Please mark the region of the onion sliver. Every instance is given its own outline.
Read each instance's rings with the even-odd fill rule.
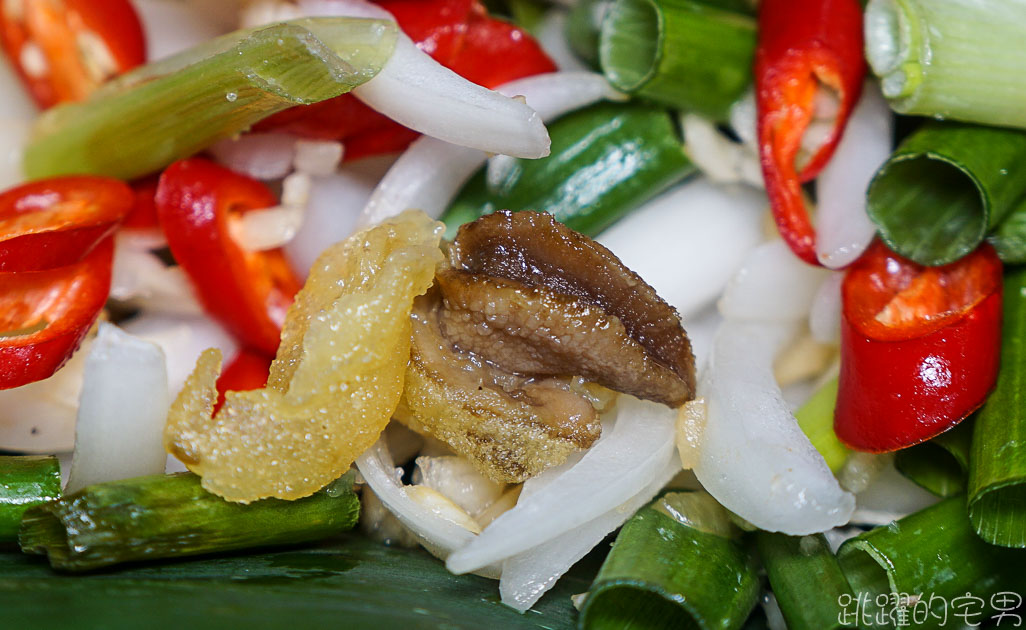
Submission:
[[[867,82],[834,155],[820,174],[816,184],[818,202],[816,255],[822,264],[830,268],[841,268],[853,262],[867,247],[876,231],[866,212],[866,192],[872,176],[890,155],[893,126],[893,117],[875,82]]]
[[[762,216],[765,204],[764,196],[756,191],[740,186],[719,187],[704,179],[695,179],[665,193],[616,223],[599,237],[598,241],[618,256],[626,266],[637,273],[686,318],[700,311],[716,299],[749,253],[762,239]]]
[[[237,137],[219,141],[208,149],[218,162],[232,170],[256,179],[271,180],[283,178],[291,171],[295,159],[297,138],[293,135],[281,133],[248,133]]]
[[[836,272],[828,275],[822,282],[816,292],[809,313],[809,329],[813,338],[820,343],[839,344],[840,336],[841,302],[841,283],[844,277],[843,273]]]
[[[765,243],[754,249],[728,284],[719,303],[720,311],[727,320],[769,322],[796,321],[806,317],[819,287],[827,272],[823,270],[806,264],[794,256],[783,241],[777,240]]]
[[[179,267],[169,267],[152,252],[135,246],[132,237],[124,232],[117,234],[110,297],[146,311],[194,315],[202,314],[203,310],[199,303],[184,271]]]
[[[537,42],[556,65],[560,71],[585,71],[589,70],[588,66],[582,61],[577,56],[572,50],[565,34],[568,13],[566,9],[554,8],[546,12],[541,21],[532,31],[535,33]]]
[[[90,484],[164,473],[166,458],[162,440],[165,421],[170,403],[164,354],[157,345],[134,337],[107,323],[101,323],[87,358],[77,420],[74,457],[66,492],[71,494]]]
[[[933,495],[904,476],[890,462],[875,478],[868,488],[856,496],[856,508],[851,519],[851,523],[861,525],[882,526],[932,505],[940,500],[937,496]]]
[[[709,366],[699,386],[699,395],[707,401],[707,415],[696,473],[703,486],[724,506],[759,528],[794,535],[803,535],[826,530],[847,523],[855,505],[854,495],[842,490],[821,456],[798,426],[773,377],[772,364],[777,353],[798,331],[797,323],[743,323],[727,321],[717,333]]]
[[[618,406],[617,420],[609,436],[593,446],[577,464],[544,488],[522,500],[511,510],[500,516],[473,541],[449,557],[447,566],[453,573],[467,573],[504,560],[570,532],[624,503],[644,490],[671,457],[674,449],[676,411],[657,403],[621,396]]]
[[[411,208],[417,208],[436,218],[440,216],[466,181],[485,163],[487,156],[483,152],[429,137],[423,137],[413,143],[380,182],[361,214],[360,226],[369,226]],[[544,121],[550,121],[566,113],[604,99],[619,99],[623,96],[612,89],[602,75],[588,72],[557,72],[538,75],[512,81],[499,87],[497,91],[510,96],[523,96],[529,105],[535,109]]]
[[[220,35],[224,30],[205,16],[201,10],[187,2],[162,0],[133,0],[133,4],[142,24],[145,36],[147,60],[153,61],[165,58],[199,44],[203,43]],[[215,4],[220,4],[225,0],[218,0]]]
[[[417,47],[408,36],[400,32],[392,56],[377,75],[352,91],[356,97],[372,108],[405,126],[427,135],[456,144],[494,153],[501,153],[528,158],[544,157],[549,151],[549,136],[538,114],[528,106],[471,82],[441,65]],[[297,6],[304,16],[337,16],[394,19],[386,10],[362,0],[300,0]]]
[[[607,535],[620,526],[638,510],[648,503],[680,470],[678,458],[671,451],[668,461],[645,488],[623,504],[582,525],[547,542],[508,559],[504,562],[500,582],[500,595],[503,603],[521,612],[525,611],[535,604],[556,582],[573,565],[604,540]]]

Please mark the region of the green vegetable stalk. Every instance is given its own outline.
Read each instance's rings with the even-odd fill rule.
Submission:
[[[1026,364],[1026,268],[1018,267],[1006,272],[1003,296],[1003,319],[1001,361],[996,387],[978,415],[973,433],[968,482],[968,505],[969,517],[975,531],[984,540],[992,544],[1013,547],[1026,547]]]
[[[927,442],[916,446],[898,451],[895,455],[895,466],[900,473],[933,494],[942,497],[950,497],[963,492],[966,486],[966,477],[969,467],[969,454],[973,423],[967,420],[954,428]]]
[[[441,218],[448,228],[447,236],[451,238],[460,225],[500,209],[548,211],[569,227],[593,237],[633,209],[693,172],[668,113],[660,108],[636,104],[602,103],[564,116],[550,126],[551,155],[537,160],[516,159],[497,181],[490,181],[484,170],[471,179]]]
[[[352,475],[347,475],[311,496],[294,501],[268,499],[246,504],[230,503],[202,489],[199,477],[190,473],[159,475],[94,485],[60,500],[30,508],[22,520],[19,542],[24,553],[47,554],[53,568],[71,571],[83,571],[125,562],[185,556],[322,539],[352,528],[358,519],[359,501],[352,488]]]
[[[30,179],[73,173],[105,175],[130,179],[153,172],[180,158],[188,157],[216,141],[240,133],[264,117],[295,105],[312,103],[338,96],[374,77],[391,55],[397,35],[395,24],[378,20],[342,18],[311,18],[230,34],[160,62],[144,66],[101,88],[86,102],[62,105],[47,111],[38,121],[24,156],[24,171]]]
[[[48,502],[59,498],[61,494],[61,478],[59,464],[57,458],[49,456],[1,456],[0,461],[0,542],[16,541],[19,528],[24,512],[32,506]]]
[[[757,602],[760,588],[756,565],[752,557],[736,539],[737,532],[730,523],[728,513],[706,493],[670,493],[638,512],[623,528],[592,586],[581,613],[580,627],[588,630],[634,628],[650,630],[687,628],[735,630],[742,627]]]
[[[798,424],[812,444],[823,457],[831,471],[836,474],[844,465],[850,453],[849,449],[839,440],[833,428],[833,421],[838,389],[838,378],[833,378],[817,389],[813,394],[798,410],[795,415]]]
[[[756,23],[753,17],[711,6],[707,3],[693,0],[617,0],[608,11],[601,27],[599,46],[599,56],[603,72],[612,85],[618,89],[674,108],[695,112],[716,121],[725,121],[729,116],[729,107],[742,96],[752,81],[752,65],[756,41]]]
[[[998,226],[1022,200],[1026,192],[1026,131],[952,123],[931,122],[926,124],[906,139],[875,175],[868,190],[867,210],[885,242],[899,254],[925,265],[940,265],[952,262],[974,250],[991,230]]]

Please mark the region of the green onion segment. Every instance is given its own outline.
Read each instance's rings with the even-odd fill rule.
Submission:
[[[799,426],[816,449],[823,457],[831,471],[836,474],[844,465],[851,451],[837,438],[833,428],[833,420],[838,388],[838,380],[836,377],[821,385],[806,402],[794,413]]]
[[[188,157],[216,141],[240,133],[264,117],[295,105],[315,103],[344,93],[374,77],[391,55],[398,34],[394,23],[377,20],[342,18],[310,18],[229,34],[161,62],[144,66],[99,89],[88,101],[57,106],[40,116],[24,156],[24,172],[31,179],[67,174],[95,174],[130,179],[158,170],[177,159]]]
[[[571,228],[593,237],[624,215],[693,172],[694,168],[686,156],[669,114],[661,108],[637,104],[602,103],[568,114],[549,126],[551,155],[537,160],[516,159],[497,181],[489,181],[484,169],[471,179],[440,219],[447,225],[447,237],[451,239],[460,225],[500,209],[548,211]]]
[[[870,0],[865,15],[866,51],[870,65],[881,80],[882,91],[895,111],[905,113],[1003,126],[1026,127],[1026,109],[1021,105],[1026,99],[1026,38],[1022,27],[1026,22],[1026,4],[1019,2],[981,2],[977,0]]]
[[[1026,131],[957,123],[929,122],[909,136],[874,176],[868,191],[867,210],[885,242],[896,252],[923,265],[940,265],[952,262],[972,251],[1022,200],[1026,192]]]
[[[358,519],[359,500],[352,488],[352,475],[347,475],[311,496],[294,501],[267,499],[248,504],[230,503],[202,489],[199,477],[190,473],[159,475],[93,485],[59,500],[30,508],[23,517],[19,538],[22,550],[27,553],[47,554],[53,568],[71,571],[83,571],[125,562],[161,558],[172,558],[255,547],[296,543],[322,539],[352,528]]]
[[[760,586],[755,560],[738,541],[724,509],[705,493],[670,493],[640,511],[624,525],[593,584],[581,612],[580,627],[589,630],[632,628],[647,630],[689,628],[733,630],[742,627],[758,600]]]
[[[771,586],[789,630],[830,630],[856,627],[855,623],[842,623],[843,617],[838,616],[838,602],[852,597],[852,590],[823,534],[795,537],[761,531],[756,536],[757,546]]]
[[[964,492],[966,485],[966,478],[969,468],[969,458],[973,429],[973,423],[967,419],[948,431],[925,443],[895,452],[895,466],[903,475],[930,492],[941,497],[950,497]]]
[[[609,9],[601,26],[599,46],[599,58],[603,72],[612,85],[618,89],[675,108],[694,112],[716,121],[726,121],[730,106],[742,96],[752,81],[752,66],[756,41],[756,23],[754,17],[713,7],[706,3],[689,0],[617,0]]]
[[[30,507],[57,499],[61,496],[61,478],[59,464],[56,457],[48,456],[0,456],[0,542],[16,541],[23,514]]]
[[[1026,268],[1016,267],[1006,271],[1003,298],[1003,319],[1001,361],[997,384],[978,415],[973,433],[968,486],[968,512],[973,528],[982,539],[992,544],[1013,547],[1026,547],[1026,364]]]

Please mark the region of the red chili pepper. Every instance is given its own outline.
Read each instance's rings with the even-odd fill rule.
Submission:
[[[266,385],[272,358],[262,353],[243,348],[239,350],[232,360],[217,379],[216,383],[218,398],[214,408],[214,416],[224,402],[226,391],[245,391],[262,388]]]
[[[6,54],[39,106],[46,108],[61,102],[82,100],[106,80],[145,62],[145,40],[139,19],[129,0],[20,0],[16,2],[4,2],[0,17],[0,41]]]
[[[892,451],[922,442],[954,426],[982,404],[996,382],[1000,350],[1002,266],[993,249],[985,244],[965,258],[943,267],[924,267],[896,255],[877,240],[848,270],[842,285],[841,369],[834,427],[839,438],[854,449],[875,452]]]
[[[378,3],[392,13],[405,33],[438,62],[468,79],[485,87],[495,87],[514,79],[555,70],[554,64],[535,41],[524,31],[505,22],[491,18],[478,0],[387,0]],[[400,151],[418,137],[417,133],[392,121],[367,107],[349,94],[315,104],[292,108],[262,121],[256,129],[283,131],[311,138],[346,141],[345,160],[353,160],[370,155]]]
[[[849,116],[860,95],[866,70],[863,54],[862,10],[857,0],[762,0],[759,13],[759,38],[755,58],[755,80],[758,117],[758,142],[763,175],[774,217],[781,235],[795,254],[810,264],[819,264],[815,250],[815,231],[803,202],[800,184],[815,177],[833,154]],[[814,96],[820,84],[834,91],[839,99],[839,108],[833,128],[827,140],[799,171],[795,163],[804,133],[813,115]]]
[[[44,271],[15,273],[0,273],[0,327],[3,331],[0,341],[0,389],[12,388],[49,377],[67,361],[80,344],[103,307],[109,293],[113,258],[113,238],[107,237],[80,262]]]
[[[134,201],[133,193],[124,183],[110,178],[87,176],[68,176],[28,183],[0,193],[0,272],[40,271],[76,263],[92,250],[99,242],[112,233],[132,208]]]
[[[134,182],[131,185],[134,195],[134,203],[132,209],[122,222],[121,229],[148,230],[159,229],[159,220],[157,214],[155,197],[159,178],[155,176],[150,176]]]
[[[222,324],[243,343],[269,355],[275,355],[285,314],[301,284],[280,249],[256,252],[244,251],[231,237],[229,225],[234,215],[276,205],[277,200],[264,184],[203,159],[189,159],[172,164],[161,176],[156,196],[158,215],[172,254],[188,275],[208,313]]]

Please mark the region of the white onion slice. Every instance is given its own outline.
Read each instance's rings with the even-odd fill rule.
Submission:
[[[616,223],[597,239],[620,258],[626,266],[637,273],[686,318],[712,303],[745,259],[749,251],[762,240],[762,216],[765,204],[763,195],[744,187],[718,187],[703,179],[695,179],[665,193]]]
[[[329,176],[312,178],[309,200],[305,211],[302,225],[294,238],[285,245],[286,254],[297,272],[305,276],[321,252],[329,246],[348,237],[355,229],[360,211],[364,207],[381,178],[394,162],[394,156],[382,156],[345,164],[337,173]]]
[[[361,214],[360,225],[372,225],[411,208],[417,208],[436,218],[442,214],[464,183],[485,163],[487,156],[481,151],[455,145],[432,137],[423,137],[413,143],[381,181]],[[612,89],[602,75],[588,72],[578,73],[564,73],[558,72],[538,75],[512,81],[498,88],[498,92],[511,96],[523,96],[529,105],[535,109],[544,121],[549,121],[566,113],[604,99],[622,99],[622,95]]]
[[[267,133],[248,133],[240,136],[219,141],[207,149],[217,161],[232,170],[260,180],[271,180],[283,178],[291,171],[295,156],[296,137],[290,134],[271,132]]]
[[[691,344],[698,375],[701,377],[708,362],[708,358],[711,352],[716,332],[724,320],[715,305],[711,305],[699,311],[684,319],[683,324]]]
[[[475,538],[475,534],[449,520],[440,517],[434,512],[409,496],[399,477],[400,471],[395,468],[386,445],[380,440],[356,460],[356,465],[364,479],[380,500],[418,540],[430,552],[441,559],[447,558],[453,551],[466,545]],[[492,569],[484,572],[492,577],[498,577],[498,569]]]
[[[806,317],[820,284],[827,272],[804,263],[792,254],[788,247],[783,241],[777,240],[765,243],[754,249],[728,284],[719,303],[720,312],[729,320],[746,320],[766,322],[795,321]]]
[[[128,333],[156,344],[163,350],[166,360],[168,383],[168,390],[172,397],[177,396],[187,377],[191,374],[202,351],[208,348],[216,347],[221,349],[226,362],[231,360],[237,348],[236,342],[221,326],[205,316],[179,316],[167,314],[145,313],[123,324],[122,328]]]
[[[295,143],[295,157],[293,165],[297,172],[313,176],[327,176],[333,174],[338,168],[344,153],[344,146],[338,141],[299,139]]]
[[[418,132],[456,144],[494,153],[501,153],[528,158],[544,157],[549,151],[549,136],[540,118],[530,107],[473,83],[444,67],[418,48],[406,35],[400,32],[392,56],[377,75],[351,91],[355,96],[373,109]],[[386,10],[362,0],[300,0],[297,5],[304,16],[340,16],[394,19]]]
[[[77,420],[74,456],[66,493],[75,492],[88,485],[164,472],[166,456],[162,441],[164,425],[170,403],[164,354],[157,345],[131,336],[112,324],[102,323],[86,360],[85,373]]]
[[[210,20],[195,6],[189,3],[173,0],[133,0],[132,2],[142,24],[145,37],[147,61],[159,60],[214,38],[224,32],[223,28]],[[219,0],[210,4],[221,4],[225,0]]]
[[[732,141],[717,129],[711,122],[696,114],[685,114],[680,117],[687,153],[696,166],[711,180],[718,183],[746,183],[760,188],[764,187],[758,155],[752,146]]]
[[[940,499],[905,477],[891,463],[883,469],[865,491],[856,496],[856,508],[850,521],[854,524],[877,526],[884,525],[937,503]]]
[[[506,560],[503,564],[500,586],[501,601],[522,613],[535,604],[556,582],[566,572],[609,534],[650,501],[680,470],[679,460],[671,450],[668,460],[644,489],[623,504],[580,526],[549,541]]]
[[[188,315],[199,315],[204,312],[184,271],[179,267],[170,267],[148,250],[137,247],[133,237],[125,231],[116,236],[110,297],[147,311]]]
[[[473,541],[449,557],[447,567],[454,573],[466,573],[497,563],[569,532],[621,505],[642,491],[663,467],[674,450],[675,411],[657,403],[621,396],[615,425],[607,438],[594,445],[575,466],[538,492],[521,501],[511,510],[500,516]]]
[[[2,118],[0,122],[0,138],[3,138],[3,144],[0,148],[0,190],[4,190],[21,183],[25,179],[22,167],[23,150],[26,145],[31,134],[31,119]]]
[[[0,448],[30,453],[47,453],[71,451],[74,445],[76,416],[83,379],[84,368],[92,339],[87,338],[66,364],[49,378],[11,389],[0,390]]]
[[[3,60],[0,64],[0,119],[8,119],[21,121],[29,123],[39,114],[38,109],[29,96],[18,77],[7,60]]]
[[[799,535],[823,531],[847,522],[854,508],[854,496],[842,490],[823,459],[798,426],[773,377],[772,364],[777,353],[796,333],[798,325],[788,323],[739,323],[727,321],[717,333],[710,365],[699,386],[699,395],[706,399],[707,417],[696,474],[706,489],[724,506],[761,529]]]
[[[559,70],[566,72],[589,71],[588,66],[578,58],[569,45],[565,32],[567,13],[566,9],[553,8],[544,15],[540,24],[534,30],[537,42],[553,61]]]
[[[831,268],[841,268],[853,262],[867,247],[877,230],[866,213],[866,194],[871,177],[890,155],[893,126],[893,117],[875,82],[867,81],[836,151],[817,179],[818,212],[817,217],[817,257],[822,264]]]
[[[816,292],[809,313],[809,327],[812,337],[821,343],[838,344],[840,337],[841,305],[841,285],[844,275],[838,272],[827,275],[822,282]]]

